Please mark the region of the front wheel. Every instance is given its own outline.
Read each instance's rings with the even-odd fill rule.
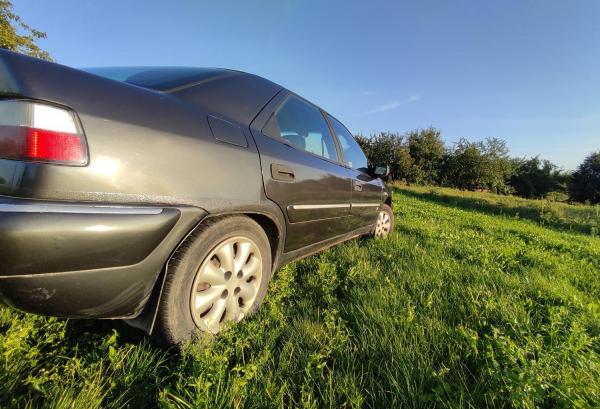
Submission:
[[[394,225],[394,217],[392,209],[389,205],[383,204],[378,215],[373,231],[373,236],[377,238],[386,238],[392,233]]]

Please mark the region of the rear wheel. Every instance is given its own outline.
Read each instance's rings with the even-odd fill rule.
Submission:
[[[199,227],[192,237],[188,238],[175,255],[169,269],[162,295],[157,322],[157,334],[162,341],[168,344],[179,344],[191,338],[194,333],[199,331],[214,334],[218,333],[227,322],[238,322],[256,310],[264,298],[271,275],[271,252],[268,238],[260,226],[249,218],[242,216],[233,216],[210,221]]]
[[[387,238],[393,230],[394,224],[394,217],[392,209],[389,205],[383,204],[378,215],[374,228],[373,232],[373,236],[377,238]]]

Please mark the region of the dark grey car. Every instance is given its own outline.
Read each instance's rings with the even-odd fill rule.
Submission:
[[[110,68],[78,70],[0,50],[0,292],[3,299],[18,309],[45,315],[96,318],[122,318],[169,343],[182,342],[197,330],[218,333],[224,321],[238,321],[255,310],[263,300],[272,272],[286,263],[357,236],[372,234],[385,237],[393,227],[390,196],[379,177],[387,175],[387,167],[372,167],[350,133],[337,119],[287,89],[257,76],[232,70],[192,68]]]

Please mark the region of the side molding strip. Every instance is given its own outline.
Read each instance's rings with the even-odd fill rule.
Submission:
[[[382,204],[380,203],[352,203],[352,207],[378,207]]]
[[[318,204],[312,205],[292,205],[288,207],[293,210],[303,210],[326,209],[343,208],[358,207],[379,207],[382,203],[354,203],[350,204],[322,204],[316,205]]]
[[[324,204],[320,205],[294,205],[290,206],[291,209],[296,210],[304,210],[323,209],[344,208],[350,208],[351,204]]]
[[[21,213],[65,213],[88,214],[120,214],[143,215],[159,214],[163,212],[163,208],[149,207],[136,207],[114,206],[94,206],[59,204],[0,204],[0,212]]]

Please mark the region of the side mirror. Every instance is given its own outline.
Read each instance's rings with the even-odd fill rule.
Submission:
[[[373,175],[376,177],[380,178],[384,178],[388,177],[391,171],[391,169],[389,165],[377,165],[373,166],[372,171]]]

